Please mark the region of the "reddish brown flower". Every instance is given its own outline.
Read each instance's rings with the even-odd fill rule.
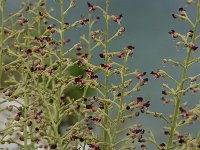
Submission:
[[[198,47],[193,43],[191,42],[184,45],[187,47],[188,47],[193,51],[197,50]]]
[[[117,57],[122,59],[125,58],[125,53],[121,52],[116,54]]]
[[[99,54],[100,58],[105,58],[105,55],[102,53]]]
[[[117,22],[120,26],[122,18],[123,17],[121,13],[120,15],[112,16],[114,22]]]
[[[94,80],[98,79],[98,75],[92,75],[91,74],[90,79]]]
[[[12,33],[10,31],[6,30],[4,30],[4,34],[7,36],[10,36]]]
[[[172,16],[175,20],[177,18],[176,14],[173,13]]]
[[[101,64],[101,67],[105,69],[106,70],[111,70],[112,69],[112,65],[110,64]]]
[[[87,2],[87,3],[89,10],[89,11],[93,11],[97,9],[97,6],[95,5],[90,4],[92,3]]]
[[[64,22],[63,29],[67,29],[69,27],[69,23],[66,22],[65,24]]]
[[[174,31],[176,30],[172,30],[168,32],[173,38],[177,38],[178,37],[178,33],[176,32]]]
[[[190,114],[188,110],[187,110],[182,107],[179,108],[179,109],[181,113],[184,118],[188,118]]]
[[[182,16],[186,16],[186,10],[182,8],[179,8],[180,15]]]
[[[100,117],[96,117],[91,120],[96,124],[100,123],[101,122],[101,118]]]
[[[162,143],[158,146],[160,146],[161,150],[165,150],[166,144],[164,143]]]
[[[161,78],[161,75],[158,70],[157,72],[152,71],[150,74],[152,74],[155,80],[159,78],[160,76]]]
[[[141,97],[137,97],[136,100],[133,101],[133,104],[136,105],[142,102],[143,100],[143,98]]]
[[[148,102],[145,102],[141,104],[140,105],[141,110],[143,110],[149,107],[150,105],[150,101],[146,101]]]
[[[190,38],[192,38],[193,34],[193,30],[191,30],[187,33]]]
[[[172,99],[164,98],[166,97],[161,97],[161,100],[164,101],[162,102],[166,104],[172,101],[170,100]]]
[[[76,84],[82,85],[86,82],[83,80],[83,75],[79,75],[81,76],[76,77],[74,80]]]
[[[141,73],[137,72],[138,73],[135,73],[136,78],[142,80],[143,80],[143,78],[146,74],[146,72]]]
[[[27,50],[23,52],[22,56],[23,58],[27,58],[31,56],[32,54],[32,50],[31,49],[27,49]]]
[[[128,45],[127,48],[127,52],[130,54],[132,54],[134,49],[135,49],[135,47],[131,45]]]
[[[81,27],[82,26],[86,25],[89,21],[90,20],[84,17],[83,16],[80,22]]]
[[[20,21],[19,19],[19,24],[22,26],[24,26],[28,24],[28,20],[26,19],[21,19]]]

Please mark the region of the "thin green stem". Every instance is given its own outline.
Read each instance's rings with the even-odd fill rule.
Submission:
[[[109,38],[108,33],[109,35],[109,18],[108,14],[109,4],[109,0],[106,0],[106,7],[105,22],[105,53],[107,54],[108,52],[108,47],[109,41],[108,43]],[[108,83],[108,77],[109,75],[107,70],[105,73],[105,99],[108,99],[109,90]],[[103,140],[104,144],[107,142],[107,132],[108,131],[104,130],[103,135]],[[105,58],[105,64],[108,64],[109,63],[109,59],[108,55],[106,55]],[[106,128],[107,126],[108,119],[106,116],[104,119],[104,124]],[[105,113],[108,114],[108,107],[106,104],[105,109]],[[106,146],[104,145],[103,150],[106,150]]]

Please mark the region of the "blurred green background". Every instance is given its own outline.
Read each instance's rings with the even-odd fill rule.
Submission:
[[[133,57],[130,58],[128,66],[130,70],[138,69],[143,72],[144,71],[148,72],[149,83],[144,87],[140,93],[132,94],[131,97],[127,98],[127,102],[133,100],[136,96],[141,96],[151,101],[151,105],[150,110],[161,112],[165,114],[173,113],[172,104],[165,105],[160,101],[161,95],[162,88],[161,84],[167,80],[163,79],[159,80],[154,80],[152,76],[149,73],[154,70],[160,69],[164,69],[179,80],[181,74],[181,70],[169,64],[164,66],[162,62],[162,58],[173,58],[179,60],[183,60],[186,54],[184,49],[175,47],[175,42],[167,32],[172,29],[183,34],[187,33],[192,28],[184,21],[172,18],[171,14],[177,11],[180,7],[184,7],[193,21],[196,14],[195,6],[190,6],[186,4],[186,0],[114,0],[110,0],[110,14],[116,15],[123,14],[122,25],[126,27],[126,31],[124,35],[116,39],[109,47],[113,50],[119,50],[124,47],[131,44],[136,47]],[[135,122],[144,124],[146,130],[152,130],[155,134],[158,141],[166,140],[163,132],[162,127],[166,125],[164,122],[159,119],[145,115],[141,116],[128,124],[136,123]],[[83,16],[87,16],[88,12],[86,0],[76,0],[77,4],[76,8],[72,10],[72,11],[68,17],[66,17],[66,22],[73,22]],[[73,29],[66,33],[66,38],[69,38],[73,41],[70,43],[74,44],[79,41],[79,36],[87,32],[87,27],[82,28],[78,28],[76,33]],[[7,0],[7,14],[14,12],[19,9],[20,3],[25,0]],[[191,94],[185,96],[182,101],[188,101],[190,105],[186,108],[192,108],[199,100],[199,94]],[[195,135],[197,132],[200,125],[200,122],[196,122],[195,124],[183,129],[184,132],[188,131]],[[49,8],[53,7],[56,11],[52,15],[59,17],[60,10],[58,4],[53,0],[49,0],[48,5]],[[190,75],[194,75],[200,73],[198,64],[189,69]],[[105,6],[105,0],[87,0],[93,4],[99,5],[103,7]],[[114,23],[110,23],[110,32],[111,34],[117,31],[118,26]],[[93,60],[99,65],[101,61],[98,55],[93,55]],[[97,27],[104,27],[103,20],[102,18]],[[191,57],[199,56],[199,49]],[[118,83],[117,79],[113,77],[112,82]],[[167,81],[173,88],[174,85]],[[95,12],[91,12],[95,15],[99,14]]]

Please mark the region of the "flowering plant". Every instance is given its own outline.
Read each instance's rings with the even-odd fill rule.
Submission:
[[[135,47],[132,44],[125,46],[119,50],[112,50],[111,43],[117,38],[121,38],[126,29],[123,25],[123,14],[113,15],[109,13],[110,0],[105,0],[105,8],[97,5],[91,2],[85,2],[88,9],[88,16],[83,16],[75,22],[66,22],[66,18],[76,6],[75,0],[71,0],[67,1],[61,0],[56,1],[60,8],[60,17],[56,18],[53,14],[53,9],[48,9],[47,4],[48,0],[37,0],[32,4],[30,0],[22,3],[22,7],[19,11],[6,17],[6,0],[1,0],[1,27],[0,42],[1,46],[0,53],[0,71],[1,91],[3,99],[0,102],[1,109],[0,113],[9,112],[10,115],[6,118],[6,123],[0,129],[0,141],[1,145],[10,144],[14,144],[20,149],[30,150],[39,149],[56,149],[60,150],[77,149],[110,150],[119,149],[123,150],[128,149],[136,149],[140,146],[144,150],[151,144],[160,150],[181,149],[198,149],[200,146],[200,133],[193,139],[191,134],[184,134],[178,131],[180,127],[190,124],[199,119],[200,111],[200,105],[198,104],[190,110],[186,109],[187,104],[182,100],[189,91],[196,92],[199,90],[198,75],[188,76],[189,68],[200,60],[195,54],[198,48],[197,41],[200,36],[198,34],[198,29],[200,18],[200,0],[187,0],[188,4],[196,6],[197,10],[196,22],[193,22],[184,8],[179,8],[179,13],[172,14],[173,19],[182,19],[190,24],[191,28],[187,34],[183,35],[174,30],[168,31],[172,38],[178,40],[175,46],[183,46],[186,50],[187,56],[183,62],[170,59],[163,59],[164,63],[171,63],[177,67],[182,67],[181,80],[176,79],[166,71],[160,69],[150,73],[155,79],[162,78],[166,78],[173,82],[173,88],[164,82],[161,100],[166,104],[173,103],[175,113],[167,118],[165,114],[151,111],[150,104],[150,100],[147,100],[138,93],[148,82],[147,73],[136,70],[129,70],[128,63],[129,59],[134,56]],[[152,131],[144,129],[145,124],[134,124],[128,125],[125,123],[133,118],[141,117],[140,114],[152,115],[164,121],[168,127],[164,127],[164,134],[168,136],[168,140],[162,143],[158,143]],[[80,37],[80,42],[72,44],[71,39],[66,39],[68,31],[85,28],[89,31]],[[114,34],[110,34],[110,23],[114,23],[118,28]],[[95,62],[94,59],[97,53],[102,62]],[[119,79],[119,82],[112,82],[113,76]],[[104,22],[104,27],[97,26],[100,21]],[[75,121],[68,121],[73,117]],[[95,14],[101,14],[101,16],[95,16]],[[134,99],[130,98],[134,95]]]

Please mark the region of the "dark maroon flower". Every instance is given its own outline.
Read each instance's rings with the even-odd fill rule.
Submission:
[[[147,148],[146,147],[146,145],[142,144],[141,147],[143,149]]]
[[[17,113],[16,117],[15,115],[15,120],[18,121],[20,120],[21,116],[21,114]]]
[[[84,138],[83,137],[79,137],[80,142],[83,142],[84,140]]]
[[[69,27],[69,23],[66,22],[65,24],[64,22],[63,29],[67,29]]]
[[[150,105],[150,101],[147,101],[147,102],[140,104],[140,108],[143,110],[149,107]]]
[[[199,88],[194,87],[192,88],[189,89],[193,92],[191,93],[197,93],[199,90]]]
[[[87,2],[87,3],[89,10],[89,11],[93,11],[97,9],[97,6],[95,5],[90,4],[92,3]]]
[[[88,55],[90,54],[86,53],[82,55],[82,58],[86,59],[90,56]]]
[[[78,60],[77,63],[78,66],[85,66],[85,63],[80,60]]]
[[[191,39],[193,36],[193,32],[194,34],[193,30],[190,30],[188,33],[188,35]]]
[[[165,136],[166,135],[170,135],[170,132],[168,131],[164,131]]]
[[[139,144],[140,143],[144,143],[145,142],[145,138],[144,140],[142,137],[138,139]]]
[[[186,16],[186,10],[182,8],[179,8],[180,14],[182,16]]]
[[[79,75],[81,76],[76,77],[74,80],[76,84],[83,85],[85,83],[83,79],[82,81],[83,77],[83,75]]]
[[[38,132],[39,130],[38,126],[37,128],[36,126],[35,131]]]
[[[120,15],[112,16],[112,17],[114,21],[115,22],[117,22],[120,26],[122,18],[123,17],[121,13]]]
[[[145,85],[146,83],[147,85],[148,79],[149,78],[145,78],[141,80],[140,85],[141,86]]]
[[[178,37],[178,33],[173,30],[172,30],[168,32],[173,38],[177,38]]]
[[[23,52],[22,56],[23,58],[27,58],[31,56],[32,54],[32,50],[31,49],[27,49],[27,50]]]
[[[190,114],[188,110],[187,110],[182,107],[179,108],[179,109],[181,113],[184,118],[188,118]]]
[[[133,49],[134,51],[135,47],[131,45],[128,45],[127,47],[127,51],[130,55],[133,54]]]
[[[46,28],[49,30],[53,29],[53,27],[54,29],[56,25],[55,24],[51,24]]]
[[[133,101],[133,104],[136,105],[142,102],[143,100],[143,98],[141,97],[137,97],[136,100]]]
[[[162,102],[166,104],[172,101],[170,100],[172,99],[164,98],[166,97],[161,97],[161,100],[164,101]]]
[[[77,58],[80,58],[78,59],[82,58],[82,53],[76,53]]]
[[[19,139],[20,141],[24,141],[24,137],[22,136],[20,136]]]
[[[91,116],[87,116],[85,120],[86,122],[90,121],[93,117],[90,115]]]
[[[86,25],[89,21],[89,19],[87,19],[84,17],[83,16],[80,22],[81,27],[82,26]]]
[[[39,16],[43,17],[45,15],[44,12],[40,11],[39,14]]]
[[[7,36],[10,36],[12,33],[10,31],[6,30],[4,30],[4,34]]]
[[[126,106],[126,110],[130,110],[130,106]]]
[[[90,79],[94,80],[98,79],[98,75],[92,75],[91,74]]]
[[[22,26],[24,26],[28,24],[28,20],[26,19],[21,19],[20,21],[19,19],[19,24]]]
[[[36,120],[41,120],[42,118],[41,117],[42,111],[41,111],[37,113],[32,117]]]
[[[93,130],[93,127],[89,126],[87,126],[87,128],[89,131]]]
[[[167,93],[164,89],[162,92],[163,95],[167,95]]]
[[[161,78],[161,75],[158,70],[157,72],[152,71],[150,74],[152,74],[155,80],[159,78],[160,76]]]
[[[101,67],[105,69],[106,70],[111,70],[112,69],[112,65],[110,64],[101,64]]]
[[[37,46],[34,48],[34,52],[43,56],[46,52],[45,52],[44,48],[47,46],[45,45],[41,46]]]
[[[172,16],[175,20],[177,18],[176,14],[172,14]]]
[[[131,45],[129,45],[128,44],[127,49],[131,50],[135,49],[135,47]]]
[[[56,25],[55,24],[51,24],[46,28],[52,33],[54,33],[56,31],[55,28]]]
[[[166,144],[165,143],[161,143],[159,146],[161,147],[161,150],[164,150],[166,146]]]
[[[180,135],[176,138],[178,138],[178,143],[182,144],[186,142],[184,138],[186,138],[182,135]]]
[[[98,145],[94,144],[88,144],[91,149],[92,150],[100,150],[100,147]]]
[[[97,31],[92,31],[91,34],[92,39],[94,39],[95,40],[98,34],[99,35],[100,34],[100,30],[95,30]]]
[[[79,43],[75,45],[75,49],[78,51],[82,50],[83,48],[80,43]]]
[[[100,117],[96,117],[91,120],[93,121],[95,121],[93,122],[97,124],[101,122],[101,118]]]
[[[119,93],[118,92],[117,97],[120,97],[122,94],[123,93]]]
[[[92,68],[87,69],[85,70],[88,76],[94,75],[92,74],[94,73]]]
[[[142,82],[143,80],[143,78],[146,74],[146,72],[141,73],[137,72],[136,71],[135,76],[136,78],[141,80]]]
[[[125,58],[125,53],[121,52],[116,54],[117,57],[122,59]]]
[[[88,105],[86,105],[86,109],[93,109],[94,108],[92,104]]]
[[[193,43],[191,42],[184,45],[187,47],[188,47],[193,51],[197,50],[198,47]]]
[[[102,53],[99,54],[100,58],[105,58],[105,55]]]
[[[133,132],[131,133],[138,134],[140,133],[143,132],[143,129],[138,128],[134,128],[131,130]]]
[[[78,139],[79,139],[79,137],[75,135],[72,135],[71,140],[74,141]]]

